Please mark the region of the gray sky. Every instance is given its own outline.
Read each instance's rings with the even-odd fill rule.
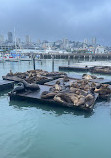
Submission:
[[[1,33],[5,34],[9,31],[13,31],[14,26],[16,30],[16,34],[21,37],[23,37],[27,34],[31,35],[32,39],[36,40],[39,39],[55,40],[65,38],[63,37],[73,40],[77,41],[77,40],[81,41],[85,38],[89,38],[96,37],[98,41],[99,42],[103,44],[110,45],[111,45],[111,30],[110,32],[111,26],[111,0],[57,0],[0,0],[0,35]]]

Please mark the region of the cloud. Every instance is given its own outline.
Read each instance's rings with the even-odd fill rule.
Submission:
[[[15,27],[16,31],[19,36],[24,36],[27,34],[31,35],[31,37],[35,40],[39,39],[37,38],[44,39],[53,40],[60,39],[64,37],[66,37],[72,40],[82,40],[85,38],[90,38],[94,36],[97,37],[98,41],[106,44],[110,44],[111,40],[110,39],[111,34],[110,30],[111,24],[110,18],[111,10],[111,2],[107,0],[83,0],[63,0],[59,1],[59,0],[54,1],[50,0],[10,0],[10,4],[8,0],[0,0],[0,21],[2,21],[1,25],[0,26],[0,31],[5,33],[11,30]]]

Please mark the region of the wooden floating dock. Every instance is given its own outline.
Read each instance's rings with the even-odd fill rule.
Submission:
[[[111,75],[111,71],[111,67],[109,66],[81,66],[78,65],[74,66],[59,66],[59,70],[64,71],[70,71],[83,72],[88,72],[97,74],[110,75]],[[108,71],[104,71],[104,67],[105,68],[108,67],[110,68],[110,70]],[[97,68],[97,71],[93,69],[96,68]]]
[[[68,71],[66,70],[75,71],[88,72],[91,67],[90,65],[90,67],[82,66],[59,66],[59,70],[63,70],[63,71],[65,70]]]
[[[6,90],[14,88],[14,82],[13,81],[1,80],[0,81],[0,91]]]
[[[78,110],[86,111],[87,112],[92,111],[94,107],[90,108],[92,109],[87,109],[87,110],[83,108],[83,110],[81,107],[72,105],[73,104],[66,103],[62,103],[55,101],[52,99],[42,99],[41,96],[42,92],[46,91],[50,91],[48,90],[56,83],[58,79],[54,80],[49,82],[47,82],[43,85],[39,85],[40,89],[40,90],[35,91],[31,92],[33,91],[27,91],[22,93],[14,94],[9,94],[10,98],[10,102],[12,100],[19,100],[19,101],[21,100],[33,102],[37,103],[46,104],[50,106],[55,106],[53,105],[57,106],[66,107]],[[94,80],[90,80],[90,82],[103,83],[105,84],[108,83],[110,82],[108,80],[100,79],[92,79]],[[70,83],[71,82],[77,81],[77,79],[71,78],[70,79],[67,83],[68,86]],[[98,96],[97,92],[96,94],[95,92],[95,101],[97,100]],[[59,80],[62,85],[63,82],[63,78],[60,78]]]
[[[42,85],[38,85],[40,86],[40,90],[32,92],[29,91],[21,93],[22,94],[18,93],[20,94],[15,94],[13,95],[9,94],[10,98],[10,101],[14,100],[29,101],[35,103],[46,104],[50,106],[58,106],[74,109],[78,110],[82,111],[81,110],[86,112],[90,112],[88,111],[92,112],[92,109],[87,110],[83,109],[82,110],[79,106],[75,106],[68,103],[67,104],[65,103],[61,103],[57,102],[52,99],[41,99],[41,96],[42,92],[47,91],[49,91],[50,87],[51,86]],[[95,100],[96,100],[98,96],[96,96]]]

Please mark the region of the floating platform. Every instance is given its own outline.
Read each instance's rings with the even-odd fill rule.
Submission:
[[[14,82],[13,81],[1,80],[0,81],[0,91],[6,90],[14,88]]]
[[[110,75],[111,75],[111,67],[109,66],[59,66],[59,70],[64,71],[68,71],[83,72],[88,72],[97,74]],[[110,70],[107,69],[107,71],[104,69],[109,68]]]
[[[36,103],[46,104],[50,106],[58,106],[65,107],[78,110],[82,111],[80,110],[87,112],[91,112],[93,111],[93,107],[90,109],[85,109],[78,106],[74,106],[73,104],[67,103],[61,103],[57,102],[52,99],[42,99],[41,96],[42,92],[47,91],[49,91],[50,87],[51,86],[42,85],[38,85],[40,86],[40,90],[38,90],[33,92],[29,91],[17,94],[13,94],[9,93],[10,98],[10,102],[12,100],[17,100],[21,101],[19,100],[24,101],[28,101]],[[95,102],[98,96],[97,94],[95,97]]]
[[[79,72],[77,71],[81,72],[79,71],[84,72],[88,72],[90,70],[91,66],[90,67],[84,66],[59,66],[59,70],[64,70],[62,71],[67,70],[65,71],[69,70],[72,71],[76,71]]]

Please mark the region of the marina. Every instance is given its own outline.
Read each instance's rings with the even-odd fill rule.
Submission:
[[[110,154],[110,148],[105,148],[100,146],[99,139],[101,139],[104,143],[106,145],[110,146],[110,142],[109,138],[111,129],[109,129],[110,125],[110,100],[107,101],[103,99],[102,101],[96,100],[95,102],[93,111],[91,112],[82,111],[74,108],[62,106],[45,101],[40,99],[41,94],[44,90],[48,91],[52,86],[54,86],[58,79],[52,81],[43,83],[45,84],[40,86],[42,91],[31,92],[27,92],[10,97],[6,95],[13,90],[4,91],[0,93],[0,100],[1,104],[0,109],[1,122],[0,123],[1,127],[0,135],[4,135],[0,139],[1,145],[3,145],[3,142],[12,137],[10,143],[6,144],[4,149],[5,153],[1,151],[3,157],[9,153],[11,156],[12,150],[15,155],[20,155],[20,157],[24,158],[24,154],[21,153],[22,149],[24,152],[24,145],[27,146],[27,142],[30,139],[31,146],[29,147],[31,151],[25,149],[28,156],[31,152],[31,156],[33,153],[38,154],[36,150],[37,145],[40,152],[40,156],[43,149],[43,144],[37,141],[39,139],[44,142],[44,147],[48,151],[50,146],[51,151],[56,144],[58,146],[53,150],[57,152],[62,145],[62,151],[65,148],[65,156],[60,149],[58,156],[61,154],[65,157],[70,150],[66,147],[69,140],[69,146],[72,153],[82,157],[82,155],[75,150],[80,150],[80,145],[75,145],[76,149],[72,147],[71,149],[71,144],[76,142],[85,145],[84,149],[88,149],[87,155],[91,155],[94,156],[94,154],[91,154],[91,150],[89,146],[89,141],[93,142],[90,146],[92,146],[94,151],[98,148],[102,151],[103,157],[106,152]],[[10,62],[0,63],[1,75],[1,81],[3,76],[4,76],[12,70],[13,73],[20,72],[25,72],[33,69],[33,62],[26,61],[24,62]],[[41,66],[41,62],[36,62],[34,67],[41,69],[45,71],[52,72],[52,60],[43,60],[43,64]],[[73,72],[67,71],[67,75],[70,76],[71,81],[81,80],[84,72]],[[57,73],[59,65],[64,65],[68,62],[64,60],[59,61],[55,59],[54,65],[55,63],[55,70]],[[100,80],[98,82],[110,82],[110,76],[97,74],[98,78],[105,78]],[[52,140],[48,140],[49,136],[53,139],[54,144],[52,144]],[[55,141],[59,139],[61,141],[60,145]],[[17,143],[13,147],[11,147],[16,140]],[[20,143],[23,138],[23,147]],[[102,64],[109,64],[109,62],[103,62]],[[8,134],[3,134],[6,130]],[[58,133],[57,139],[54,137]],[[94,142],[94,137],[98,141]],[[102,63],[98,61],[98,65]],[[105,137],[103,133],[107,133]],[[52,151],[49,155],[53,155]],[[70,62],[72,65],[73,61]],[[19,150],[17,149],[20,145]],[[62,83],[62,78],[60,79]]]
[[[54,1],[48,0],[0,0],[0,85],[0,158],[111,158],[111,30],[111,0],[86,0],[85,1],[79,0],[58,0]]]

